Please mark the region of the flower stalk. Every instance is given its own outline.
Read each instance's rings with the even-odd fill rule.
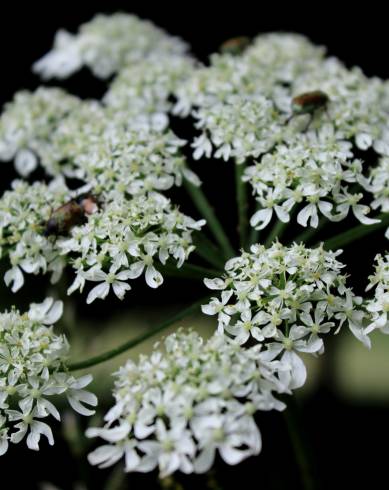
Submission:
[[[156,327],[133,339],[129,340],[115,348],[98,355],[82,361],[69,364],[68,367],[69,371],[74,371],[83,369],[97,365],[107,361],[140,344],[146,340],[161,332],[175,323],[190,315],[199,311],[202,304],[210,298],[207,296],[196,302],[164,321]]]
[[[200,188],[185,180],[184,181],[185,187],[196,207],[206,221],[212,233],[222,249],[225,257],[227,259],[235,255],[235,252],[224,230],[206,196]]]
[[[238,215],[238,226],[240,241],[240,246],[244,249],[247,243],[248,221],[248,205],[247,184],[242,179],[244,172],[245,168],[245,164],[236,164],[235,167],[236,198],[237,199]]]
[[[389,225],[389,213],[382,213],[376,218],[381,220],[380,222],[368,226],[363,224],[350,229],[329,239],[325,241],[323,245],[325,249],[329,250],[333,250],[338,249],[347,245],[359,239],[369,235]]]
[[[287,409],[283,412],[284,418],[292,447],[294,452],[295,458],[300,471],[300,476],[303,490],[315,490],[316,486],[314,482],[314,474],[312,466],[311,458],[307,449],[307,443],[300,419],[300,411],[294,395],[288,401]]]

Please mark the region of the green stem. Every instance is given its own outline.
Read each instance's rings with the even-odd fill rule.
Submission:
[[[222,270],[216,269],[211,269],[196,265],[187,263],[183,264],[179,269],[175,264],[168,263],[163,266],[158,267],[162,274],[165,274],[171,277],[186,278],[197,280],[202,280],[206,277],[218,277],[222,275]]]
[[[251,228],[248,241],[249,245],[252,245],[258,243],[260,234],[260,230],[256,230],[255,228]]]
[[[199,310],[200,306],[206,302],[209,298],[209,296],[204,298],[192,304],[192,305],[166,320],[156,327],[135,338],[128,341],[111,350],[107,351],[103,353],[80,362],[69,364],[68,369],[72,371],[83,369],[105,362],[113,358],[134,347],[179,321],[185,317],[190,315]]]
[[[213,209],[207,199],[201,188],[194,185],[186,180],[184,180],[184,185],[186,189],[200,213],[206,220],[210,230],[221,247],[227,259],[236,255],[234,250],[230,243],[228,238],[225,233],[223,228],[216,216]]]
[[[266,247],[269,247],[275,239],[276,238],[282,239],[281,238],[285,230],[289,223],[289,222],[285,223],[278,219],[277,220],[276,222],[273,226],[271,230],[266,239],[265,244]]]
[[[324,217],[321,217],[319,221],[317,228],[308,227],[293,239],[294,242],[299,243],[306,243],[318,233],[324,226],[324,225],[328,223],[328,219]]]
[[[193,243],[196,247],[195,252],[196,253],[210,264],[218,269],[224,270],[225,260],[222,255],[220,251],[202,232],[197,232],[193,234]]]
[[[316,488],[313,477],[313,473],[311,459],[308,451],[304,433],[301,426],[300,419],[300,411],[294,396],[288,398],[287,408],[283,413],[291,443],[294,451],[296,461],[299,467],[302,486],[303,490],[313,490]]]
[[[376,231],[389,225],[389,213],[382,213],[376,217],[382,221],[375,224],[370,225],[366,225],[362,224],[348,230],[336,236],[324,241],[324,248],[328,250],[335,250],[346,245],[355,241],[356,240],[375,232]]]
[[[240,247],[245,248],[247,241],[248,217],[248,206],[247,185],[242,179],[244,172],[245,168],[245,164],[235,164],[235,174],[236,194],[238,209],[238,227],[240,239]]]
[[[248,241],[249,245],[252,245],[258,243],[260,235],[260,230],[258,230],[253,227],[251,227],[251,228]],[[257,202],[257,206],[256,207],[255,212],[259,211],[261,209],[261,205]]]

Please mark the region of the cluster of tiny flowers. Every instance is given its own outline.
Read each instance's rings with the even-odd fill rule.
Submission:
[[[261,230],[267,225],[274,212],[281,221],[289,222],[289,214],[295,203],[303,203],[298,215],[298,222],[303,226],[318,226],[318,212],[333,221],[343,220],[351,209],[358,220],[365,224],[376,222],[366,216],[370,208],[361,202],[371,188],[362,162],[353,156],[357,150],[373,149],[378,155],[389,155],[389,84],[377,78],[368,78],[357,68],[348,69],[336,58],[325,58],[325,49],[311,45],[307,39],[293,34],[266,34],[258,37],[240,55],[218,54],[212,56],[210,66],[196,68],[176,92],[177,103],[173,111],[183,116],[190,114],[196,119],[196,127],[202,132],[192,141],[193,157],[234,159],[238,164],[258,159],[257,163],[246,170],[244,180],[250,183],[261,209],[252,219],[251,225]],[[297,112],[293,107],[293,97],[319,90],[327,99],[323,108]],[[375,178],[374,187],[379,199],[385,191],[386,179],[377,170],[371,178]],[[375,208],[379,206],[375,200],[371,206]],[[349,184],[354,185],[353,193],[349,188]],[[359,183],[359,192],[354,188]]]
[[[200,181],[196,174],[190,170],[182,153],[181,149],[185,142],[176,136],[172,131],[168,130],[161,132],[146,126],[142,128],[132,129],[123,127],[118,116],[112,124],[108,114],[104,113],[102,120],[86,127],[83,124],[83,120],[88,117],[89,108],[84,106],[82,118],[78,119],[78,113],[74,114],[74,118],[64,121],[53,135],[52,141],[53,155],[57,156],[60,160],[68,162],[62,168],[62,172],[68,176],[75,177],[87,183],[97,192],[101,189],[118,189],[133,195],[154,190],[163,191],[167,190],[174,185],[181,185],[184,178],[196,185],[200,185]],[[72,142],[65,146],[63,135],[75,135]],[[81,129],[78,133],[76,125]]]
[[[211,467],[217,452],[229,464],[236,464],[251,455],[258,454],[261,448],[261,437],[253,416],[259,410],[283,409],[285,405],[274,397],[273,393],[289,392],[289,386],[282,380],[289,369],[281,361],[266,361],[259,345],[245,350],[236,343],[217,333],[206,342],[196,333],[180,331],[165,338],[163,352],[155,349],[150,357],[141,356],[138,363],[129,360],[116,374],[114,394],[115,404],[105,416],[106,425],[102,428],[89,428],[86,433],[88,437],[99,437],[107,442],[89,455],[89,462],[106,468],[124,457],[126,471],[148,472],[158,467],[162,477],[179,470],[185,473],[203,473]]]
[[[11,286],[13,292],[18,291],[24,284],[24,274],[51,273],[51,283],[57,282],[61,276],[65,263],[65,257],[60,257],[56,249],[56,242],[51,238],[44,235],[45,223],[49,218],[52,210],[64,203],[69,191],[62,180],[57,179],[48,184],[36,182],[31,185],[24,181],[16,180],[12,182],[12,189],[4,193],[0,199],[0,258],[9,260],[11,267],[5,272],[4,279],[7,286]]]
[[[153,127],[163,129],[168,125],[169,121],[167,114],[171,111],[173,103],[169,98],[188,77],[193,72],[195,61],[187,56],[171,55],[157,55],[140,61],[136,64],[123,68],[110,85],[109,89],[102,100],[116,115],[121,114],[133,123],[137,121],[139,125],[146,122]]]
[[[51,416],[60,421],[60,414],[50,399],[58,394],[66,394],[69,403],[74,410],[83,415],[91,415],[95,412],[82,404],[96,406],[97,402],[95,395],[83,389],[93,378],[89,375],[77,379],[68,372],[66,366],[69,348],[66,338],[53,332],[53,325],[62,316],[62,302],[47,298],[42,304],[31,304],[29,310],[23,314],[14,309],[10,311],[0,314],[0,455],[4,454],[9,446],[9,442],[20,443],[26,435],[27,446],[31,449],[38,450],[41,436],[45,436],[50,445],[54,444],[52,431],[49,425],[41,420]]]
[[[24,283],[24,274],[52,273],[52,283],[58,280],[66,264],[71,264],[76,273],[76,277],[68,292],[69,294],[78,289],[83,290],[86,281],[99,282],[88,295],[87,302],[108,296],[111,285],[117,297],[121,299],[130,287],[127,281],[139,277],[144,271],[147,284],[154,289],[164,282],[161,274],[153,264],[165,264],[170,257],[180,268],[194,248],[192,241],[192,231],[201,229],[205,221],[196,221],[178,211],[165,196],[159,193],[142,194],[128,199],[125,194],[115,190],[102,192],[98,197],[97,211],[85,217],[85,223],[72,227],[68,236],[45,236],[46,226],[54,207],[66,203],[72,195],[60,178],[48,185],[38,182],[30,185],[22,181],[13,181],[13,190],[5,192],[0,201],[0,257],[8,257],[12,267],[5,273],[4,280],[16,292]]]
[[[40,88],[35,93],[21,92],[15,96],[14,101],[8,104],[0,119],[0,158],[4,160],[15,159],[15,167],[22,176],[26,176],[37,167],[38,162],[50,176],[64,175],[82,180],[95,187],[116,185],[119,181],[124,189],[132,194],[153,189],[165,190],[174,185],[180,185],[184,177],[199,186],[199,179],[188,167],[180,149],[186,143],[166,128],[167,116],[161,112],[150,119],[131,119],[124,106],[121,113],[115,108],[106,107],[96,101],[83,101],[58,89],[48,88]]]
[[[57,33],[53,49],[34,65],[34,70],[46,79],[54,77],[61,78],[66,78],[84,66],[88,67],[96,77],[106,79],[124,66],[128,66],[141,60],[152,54],[183,54],[187,49],[186,44],[180,39],[167,35],[162,29],[158,28],[148,21],[142,20],[135,16],[121,13],[111,15],[97,15],[90,21],[80,26],[79,32],[75,35],[63,30]]]
[[[83,290],[86,281],[99,282],[88,294],[87,304],[98,298],[104,299],[108,294],[111,287],[118,298],[123,299],[125,292],[131,289],[128,280],[137,278],[143,274],[149,287],[156,288],[162,284],[164,278],[154,265],[165,264],[170,259],[176,261],[177,267],[181,267],[195,247],[192,243],[192,231],[200,229],[205,224],[204,220],[196,221],[173,208],[169,200],[159,193],[152,193],[147,196],[141,195],[128,201],[121,193],[113,192],[106,196],[106,201],[101,212],[97,212],[90,216],[86,224],[72,229],[70,237],[58,240],[58,246],[61,256],[72,257],[71,262],[77,276],[68,291],[68,295],[78,289]]]
[[[376,166],[371,169],[369,177],[366,180],[364,184],[369,191],[373,193],[374,199],[371,204],[372,209],[377,209],[384,213],[389,213],[389,157],[383,157],[379,159],[377,166]],[[385,235],[389,240],[389,227]]]
[[[389,334],[389,320],[388,316],[389,308],[389,255],[382,256],[380,254],[376,256],[375,261],[376,261],[374,274],[369,277],[369,283],[367,290],[374,288],[374,298],[367,301],[366,308],[371,316],[371,321],[366,330],[367,333],[379,328],[384,333]]]
[[[20,174],[25,176],[32,172],[38,166],[38,158],[45,154],[53,131],[62,119],[77,108],[79,102],[78,98],[67,93],[60,89],[39,87],[35,92],[22,91],[17,93],[12,102],[7,103],[0,119],[0,159],[5,161],[15,159],[15,167]],[[50,165],[54,165],[51,160],[49,157]]]
[[[365,312],[362,305],[362,298],[355,296],[351,289],[346,286],[346,276],[341,273],[343,266],[336,258],[342,251],[330,252],[324,250],[322,246],[310,250],[301,244],[294,244],[287,248],[276,241],[269,249],[259,245],[253,245],[249,252],[243,252],[240,256],[230,259],[226,264],[224,278],[204,279],[208,288],[221,291],[221,298],[212,298],[209,304],[203,306],[203,313],[218,316],[218,330],[235,339],[241,346],[249,341],[265,345],[264,355],[268,360],[279,359],[291,365],[291,374],[290,387],[295,388],[302,386],[306,379],[306,368],[298,353],[318,354],[324,352],[322,335],[333,331],[337,332],[343,325],[348,325],[353,334],[367,346],[371,344],[365,330]]]
[[[266,154],[255,164],[246,168],[243,180],[251,183],[260,208],[252,217],[250,223],[257,229],[263,229],[269,224],[274,214],[283,222],[290,221],[290,212],[299,207],[297,222],[303,226],[318,227],[320,213],[331,221],[339,221],[345,218],[351,210],[356,218],[363,224],[369,225],[380,221],[366,216],[370,212],[370,207],[360,202],[364,196],[362,192],[352,192],[349,186],[361,185],[367,190],[368,186],[362,172],[362,162],[353,156],[351,142],[337,138],[331,125],[324,125],[317,131],[310,131],[275,147],[273,151]]]
[[[329,100],[325,111],[317,111],[310,126],[318,129],[325,123],[332,125],[337,136],[341,139],[355,139],[356,144],[362,151],[372,146],[379,154],[387,154],[389,138],[387,118],[389,110],[389,84],[377,78],[368,79],[359,68],[348,69],[336,58],[326,58],[324,49],[313,45],[304,37],[292,34],[268,34],[257,37],[241,55],[217,54],[212,56],[210,66],[196,69],[188,80],[178,88],[176,95],[178,99],[175,110],[179,114],[186,115],[191,112],[198,120],[202,131],[201,142],[195,141],[195,152],[198,157],[201,147],[206,155],[211,156],[213,147],[218,148],[213,156],[226,158],[230,156],[242,161],[257,154],[258,140],[268,124],[272,123],[275,133],[272,138],[273,143],[286,140],[301,132],[312,115],[307,114],[297,117],[299,124],[289,120],[293,114],[292,98],[303,93],[320,90],[328,96]],[[234,129],[240,127],[240,137],[234,140]],[[233,111],[234,101],[239,99],[243,102]],[[219,149],[224,145],[232,147],[224,152]],[[264,107],[268,107],[268,117],[264,117]],[[217,124],[216,114],[220,117],[221,127]]]

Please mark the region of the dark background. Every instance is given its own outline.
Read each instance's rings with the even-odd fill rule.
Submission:
[[[307,9],[298,4],[291,5],[237,2],[229,5],[208,3],[182,2],[176,5],[165,1],[163,9],[150,2],[111,2],[36,3],[30,8],[14,3],[2,8],[0,27],[1,83],[0,104],[10,99],[16,91],[24,88],[33,89],[41,83],[30,71],[31,64],[50,49],[56,30],[62,27],[72,31],[99,12],[127,11],[151,20],[171,33],[182,37],[191,44],[194,54],[203,60],[225,40],[236,35],[253,36],[261,32],[284,30],[306,34],[315,43],[326,45],[330,53],[342,59],[350,66],[357,64],[370,76],[389,77],[388,36],[385,11],[374,10],[374,5],[347,10],[341,15],[338,9],[324,3],[312,4]],[[389,435],[387,425],[389,403],[378,405],[368,399],[358,403],[345,397],[334,388],[331,345],[315,391],[300,400],[312,456],[316,463],[316,474],[321,488],[344,488],[375,488],[375,483],[386,479],[387,452],[384,445]],[[293,454],[286,435],[283,416],[278,414],[263,414],[260,422],[264,443],[263,454],[234,468],[219,463],[214,474],[189,478],[180,476],[172,485],[181,485],[185,488],[236,488],[236,480],[243,481],[248,488],[301,488]],[[87,489],[120,488],[116,486],[104,487],[104,481],[113,475],[108,471],[100,471],[83,465],[60,436],[58,427],[55,447],[47,449],[45,443],[38,454],[23,449],[22,444],[11,448],[7,456],[0,459],[1,488],[18,488],[35,489],[38,482],[45,480],[55,483],[61,490],[73,488],[73,481],[82,479],[87,482]],[[172,279],[155,292],[139,284],[124,303],[110,299],[86,310],[84,297],[75,297],[77,314],[97,319],[102,322],[114,311],[152,303],[154,309],[167,304],[175,305],[190,302],[194,295],[199,297],[206,293],[203,286],[188,281],[183,285]],[[221,219],[235,240],[233,184],[233,166],[218,162],[196,169],[205,181],[205,188]],[[346,251],[344,258],[353,274],[360,274],[361,281],[355,280],[355,287],[360,291],[369,271],[372,257],[386,246],[381,234],[361,241]],[[94,79],[86,69],[60,85],[83,97],[101,97],[107,85]],[[38,301],[36,291],[44,297],[44,280],[33,278],[28,287],[36,293],[15,298],[8,292],[1,290],[1,303],[8,306],[13,302],[24,305],[31,300]],[[124,484],[124,488],[181,488],[159,483],[155,476],[131,475]],[[2,189],[7,188],[10,179],[14,176],[11,165],[2,164],[0,183]],[[183,203],[183,210],[195,216],[190,204],[179,190],[172,193],[175,200]],[[178,131],[185,132],[185,127],[178,127]],[[386,379],[387,373],[378,373]]]

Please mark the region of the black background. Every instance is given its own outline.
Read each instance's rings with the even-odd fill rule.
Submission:
[[[305,7],[298,4],[290,4],[255,2],[214,3],[182,2],[175,4],[167,2],[157,8],[157,2],[96,2],[52,3],[35,2],[33,7],[9,3],[1,9],[0,34],[1,83],[0,98],[1,104],[10,99],[15,92],[23,88],[34,89],[40,82],[30,71],[31,64],[50,49],[55,31],[62,27],[72,31],[99,12],[127,11],[151,20],[171,33],[182,37],[192,45],[194,54],[203,60],[225,40],[236,35],[255,35],[261,32],[284,30],[304,33],[315,43],[326,45],[330,53],[342,59],[350,66],[357,64],[370,76],[389,77],[389,68],[387,14],[372,4],[346,9],[340,14],[340,6],[331,6],[322,2]],[[330,376],[325,375],[319,391],[303,402],[303,414],[317,467],[317,476],[322,488],[374,488],[383,480],[382,488],[388,488],[386,477],[388,429],[387,424],[389,409],[369,405],[355,406],[340,398],[332,389]],[[238,478],[248,489],[301,488],[295,466],[293,452],[288,443],[282,415],[265,414],[261,421],[264,444],[263,453],[235,468],[219,464],[217,474],[223,488],[236,488]],[[77,477],[77,464],[60,442],[54,448],[44,449],[36,455],[17,446],[0,460],[0,488],[19,488],[34,489],[37,481],[48,480],[55,482],[61,489],[70,489],[72,480]],[[207,176],[205,187],[223,222],[233,235],[235,230],[231,222],[234,210],[232,167],[222,163],[215,163],[198,170],[202,177]],[[194,294],[204,295],[204,288],[188,282],[186,287],[176,287],[177,283],[173,280],[156,292],[140,287],[129,303],[118,305],[123,308],[130,307],[133,302],[148,304],[151,293],[154,307],[171,300],[170,291],[175,290],[174,303],[190,301]],[[372,256],[384,246],[379,236],[375,239],[362,240],[344,255],[351,270],[360,270],[362,278],[368,274]],[[83,97],[99,97],[104,93],[105,85],[83,70],[61,85]],[[83,311],[85,297],[78,301],[80,312],[102,318],[119,304],[113,300],[91,310]],[[129,488],[159,488],[154,476],[132,476],[127,480]],[[106,471],[91,470],[88,475],[90,489],[100,489],[107,475]],[[204,477],[180,478],[185,488],[204,488]],[[0,184],[3,189],[7,187],[12,172],[10,166],[2,165]],[[184,211],[191,211],[189,202],[183,201]],[[356,280],[355,287],[360,290],[361,286]],[[182,197],[177,190],[177,200]]]

